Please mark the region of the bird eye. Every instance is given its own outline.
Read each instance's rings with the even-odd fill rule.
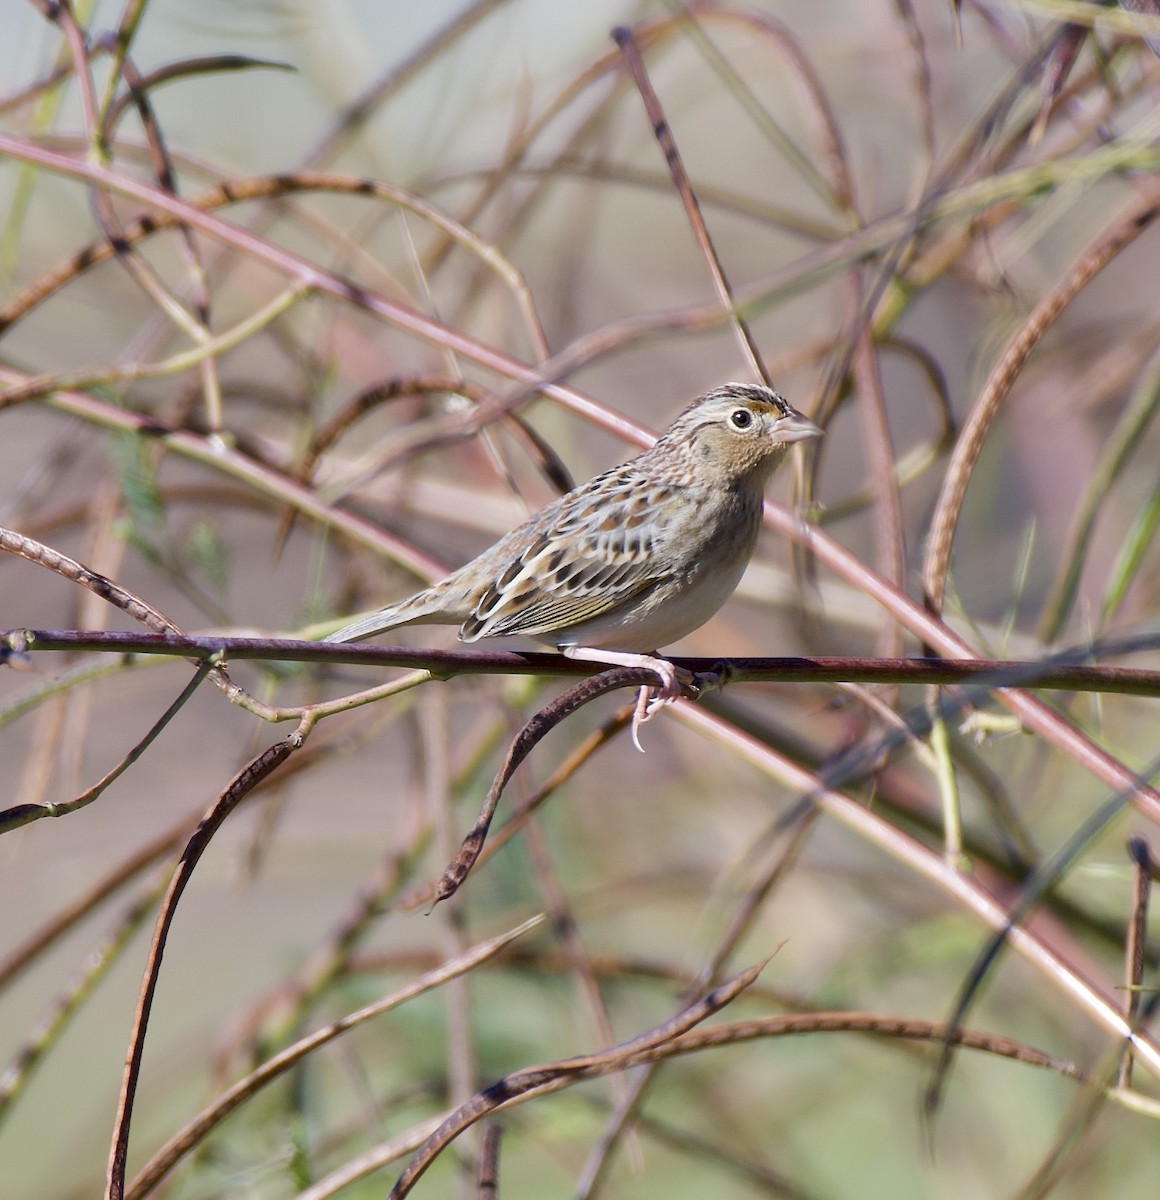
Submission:
[[[728,419],[731,426],[735,429],[741,431],[749,430],[753,423],[753,414],[747,409],[737,409],[732,412]]]

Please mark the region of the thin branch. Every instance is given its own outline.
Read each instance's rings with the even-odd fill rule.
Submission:
[[[481,942],[384,997],[355,1011],[299,1040],[268,1059],[233,1085],[177,1133],[143,1166],[126,1191],[124,1200],[141,1200],[155,1189],[183,1158],[196,1148],[225,1118],[271,1083],[302,1063],[310,1054],[349,1031],[398,1008],[409,1001],[469,972],[499,954],[526,933],[542,924],[543,917],[534,917],[497,937]]]
[[[1091,659],[1143,653],[1160,648],[1160,634],[1143,633],[1095,641],[1074,649],[1053,652],[1040,660],[1011,660],[978,658],[892,658],[845,656],[736,657],[726,658],[671,656],[671,662],[720,688],[738,683],[771,682],[955,685],[972,683],[995,689],[1028,688],[1150,696],[1160,696],[1160,671],[1154,669],[1088,665]],[[283,638],[99,631],[0,629],[0,646],[20,642],[23,653],[85,651],[258,661],[278,661],[399,667],[427,671],[433,679],[444,680],[464,675],[493,674],[586,678],[601,674],[601,666],[552,653],[475,649],[421,649],[389,645],[330,643]]]
[[[187,845],[179,865],[171,880],[158,915],[143,977],[126,1057],[109,1158],[105,1200],[124,1200],[127,1157],[132,1116],[144,1049],[144,1042],[166,943],[179,901],[201,856],[230,813],[277,769],[301,743],[297,737],[290,737],[268,748],[239,772],[207,812]]]

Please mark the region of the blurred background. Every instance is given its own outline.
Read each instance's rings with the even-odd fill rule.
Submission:
[[[770,528],[735,599],[674,652],[711,656],[921,654],[924,638],[877,602],[883,579],[920,604],[933,569],[946,592],[945,621],[983,657],[1024,659],[1155,630],[1159,238],[1145,204],[1155,189],[1159,18],[1114,7],[1025,3],[762,3],[326,2],[74,4],[71,10],[0,0],[0,524],[114,579],[186,631],[311,637],[464,561],[558,493],[560,464],[578,482],[633,454],[697,394],[728,379],[753,379],[611,28],[631,26],[729,282],[777,388],[828,430],[816,454],[780,471],[770,494],[877,572],[877,584],[807,556]],[[203,1137],[150,1194],[183,1197],[383,1196],[431,1121],[507,1073],[640,1037],[724,976],[773,955],[757,983],[713,1021],[802,1014],[808,1036],[768,1036],[610,1075],[508,1109],[502,1121],[499,1196],[1152,1196],[1158,1167],[1155,1081],[1143,1067],[1115,1094],[1118,1041],[1076,988],[1007,951],[964,1023],[1030,1052],[961,1050],[936,1117],[922,1116],[941,1029],[988,931],[955,887],[961,877],[1004,903],[1115,794],[1076,751],[999,719],[928,733],[922,688],[744,682],[645,727],[643,757],[626,737],[623,691],[589,704],[547,736],[509,784],[495,827],[546,792],[536,812],[431,915],[426,892],[469,827],[512,736],[566,684],[532,676],[467,675],[336,712],[217,832],[181,900],[160,971],[132,1128],[129,1178],[198,1111],[276,1051],[540,912],[550,918],[490,961],[313,1052]],[[203,685],[136,762],[87,807],[70,804],[127,756],[191,678],[185,660],[42,652],[0,674],[4,807],[70,805],[61,817],[0,828],[0,1197],[39,1200],[96,1195],[102,1183],[128,1034],[159,899],[194,824],[247,761],[288,733]],[[1126,802],[1051,880],[1033,937],[1116,1006],[1134,885],[1124,840],[1156,831]],[[132,630],[132,617],[28,556],[0,555],[0,628]],[[1132,770],[1152,770],[1155,699],[1054,692],[1052,710]],[[262,704],[321,704],[403,675],[398,669],[236,661],[231,676]],[[949,572],[932,565],[930,531],[961,431],[990,402],[995,418],[966,464]],[[821,771],[853,750],[857,769],[835,782],[882,834],[809,808],[778,760]],[[134,224],[153,208],[109,178],[160,191],[163,157],[176,193],[229,228],[153,233]],[[477,1128],[438,1158],[416,1195],[474,1195]],[[468,437],[463,423],[544,361],[550,389]],[[867,1014],[878,1036],[807,1026],[820,1011]],[[425,627],[397,635],[408,646],[453,647],[454,630]],[[1012,340],[1043,328],[1000,386],[994,374]],[[1068,292],[1067,281],[1116,232],[1103,269]],[[945,824],[954,781],[962,811],[961,846]],[[890,1035],[901,1018],[926,1024],[911,1042]]]

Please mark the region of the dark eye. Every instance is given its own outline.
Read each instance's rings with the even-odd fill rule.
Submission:
[[[732,412],[728,419],[731,426],[735,429],[741,431],[749,429],[753,423],[753,414],[747,409],[737,409]]]

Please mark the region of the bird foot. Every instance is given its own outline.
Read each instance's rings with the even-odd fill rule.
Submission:
[[[685,696],[688,689],[698,690],[695,678],[692,673],[661,658],[654,658],[647,664],[656,671],[662,682],[660,688],[643,684],[638,691],[631,724],[631,740],[638,751],[645,752],[639,736],[640,727],[664,707]]]
[[[644,753],[639,737],[639,727],[662,708],[689,693],[696,695],[698,690],[695,677],[692,673],[655,654],[634,653],[578,646],[564,645],[559,647],[564,656],[578,660],[649,669],[659,677],[659,685],[644,685],[639,689],[633,713],[631,731],[632,740],[637,749]]]

